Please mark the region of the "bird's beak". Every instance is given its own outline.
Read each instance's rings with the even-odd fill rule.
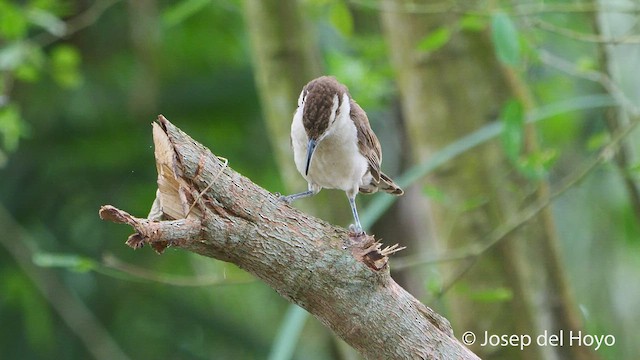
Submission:
[[[308,175],[309,170],[313,154],[317,145],[317,144],[316,140],[312,139],[310,139],[308,143],[307,152],[307,158],[305,170],[305,175]]]

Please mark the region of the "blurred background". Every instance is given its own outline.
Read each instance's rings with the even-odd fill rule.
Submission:
[[[470,347],[484,359],[635,359],[640,353],[640,189],[639,133],[632,130],[640,120],[640,3],[636,0],[551,1],[363,0],[86,0],[0,0],[0,324],[0,359],[356,359],[360,357],[311,316],[281,299],[276,292],[231,264],[172,249],[159,256],[147,247],[134,252],[123,244],[132,229],[98,220],[98,207],[108,203],[144,218],[154,200],[156,175],[150,125],[159,113],[229,162],[229,166],[272,192],[291,193],[306,189],[306,183],[295,170],[289,144],[289,127],[302,85],[318,75],[331,74],[349,87],[352,95],[367,112],[384,150],[383,170],[406,189],[402,199],[382,194],[358,197],[363,225],[386,243],[408,246],[391,259],[392,276],[416,297],[449,319],[457,336],[473,330],[479,341]],[[479,346],[484,334],[558,334],[606,337],[607,344],[583,346]],[[328,190],[294,205],[342,227],[352,221],[347,200],[341,191]]]

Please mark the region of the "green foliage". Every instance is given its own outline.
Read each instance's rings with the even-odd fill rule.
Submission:
[[[205,7],[211,4],[211,0],[183,0],[165,9],[162,15],[162,23],[166,28],[170,28],[182,23],[192,16],[196,14]]]
[[[513,297],[513,293],[510,289],[503,287],[496,287],[498,288],[480,290],[470,291],[469,298],[475,301],[480,302],[490,303],[495,302],[505,302],[511,300]]]
[[[462,212],[466,212],[471,211],[477,209],[486,204],[490,201],[489,197],[485,195],[480,195],[466,200],[465,201],[462,205],[461,210]]]
[[[34,264],[43,267],[61,267],[70,270],[83,273],[97,269],[99,266],[96,261],[89,258],[71,254],[36,253],[33,257]]]
[[[420,180],[448,162],[482,144],[499,136],[503,130],[501,122],[495,122],[486,125],[472,133],[461,138],[441,149],[423,163],[415,165],[407,170],[400,176],[395,179],[399,186],[405,188]],[[536,123],[542,120],[551,121],[562,114],[583,110],[603,108],[617,104],[609,95],[596,95],[575,98],[546,105],[531,112],[528,118],[528,122]],[[371,224],[387,210],[397,198],[385,196],[376,195],[360,215],[361,222],[365,228]]]
[[[498,11],[492,15],[491,22],[491,32],[497,58],[506,65],[513,66],[519,65],[521,58],[521,49],[519,39],[519,34],[510,16],[504,12]]]
[[[270,190],[280,182],[260,115],[240,1],[187,0],[158,3],[158,39],[135,45],[130,32],[144,21],[129,19],[130,9],[122,0],[100,12],[89,2],[46,0],[14,1],[0,0],[0,167],[0,202],[33,239],[33,263],[43,272],[56,277],[89,307],[97,320],[131,358],[263,358],[271,351],[274,358],[329,358],[333,356],[324,333],[301,309],[292,310],[275,292],[259,282],[230,286],[229,280],[250,278],[240,268],[170,250],[160,257],[147,249],[133,253],[121,245],[131,229],[100,222],[95,213],[100,204],[113,203],[139,216],[146,214],[154,195],[155,171],[148,123],[160,112],[220,155],[230,158],[230,165]],[[403,187],[419,182],[426,199],[452,206],[460,213],[475,210],[492,200],[487,194],[458,200],[432,185],[421,185],[427,175],[487,142],[498,142],[517,171],[533,180],[547,176],[553,180],[577,169],[584,159],[612,141],[602,121],[602,110],[620,104],[591,83],[567,75],[532,55],[540,47],[559,54],[582,75],[601,71],[596,45],[527,26],[516,13],[520,5],[512,4],[514,10],[476,9],[434,29],[416,47],[423,52],[439,51],[459,35],[489,31],[498,60],[520,74],[540,105],[526,114],[516,100],[505,104],[498,123],[490,116],[486,125],[432,152],[423,164],[408,164],[409,169],[395,180]],[[598,276],[582,281],[579,264],[608,280],[611,275],[602,265],[614,263],[632,279],[637,271],[617,255],[637,252],[640,227],[618,176],[611,166],[602,168],[578,189],[587,195],[562,197],[554,211],[563,239],[574,242],[564,253],[583,307],[590,310],[588,324],[597,323],[601,306],[590,293]],[[351,93],[370,114],[394,112],[398,97],[386,43],[381,31],[377,1],[312,0],[304,2],[304,17],[315,22],[314,33],[319,41],[325,70],[350,85]],[[0,331],[1,356],[9,358],[86,358],[90,356],[73,330],[66,326],[8,252],[0,250],[0,317],[13,325]],[[579,13],[531,13],[526,19],[539,18],[581,33],[592,33],[592,19]],[[485,288],[476,284],[463,295],[479,303],[503,303],[514,296],[506,287]],[[361,219],[366,228],[382,216],[396,198],[377,193],[362,208]],[[527,122],[537,127],[541,150],[523,154],[523,132]],[[103,255],[113,253],[149,278],[108,267]],[[434,274],[424,278],[427,291],[438,296],[448,286],[448,278]],[[66,36],[67,24],[88,8],[92,9],[86,27]],[[214,285],[185,287],[185,277],[223,279]],[[639,180],[640,163],[630,163],[621,175]],[[442,89],[450,97],[468,89]],[[150,104],[140,101],[139,94],[152,94]],[[604,333],[615,326],[608,324],[597,330]],[[613,297],[626,295],[615,288]]]
[[[519,158],[523,148],[524,130],[524,110],[522,104],[515,100],[510,100],[503,107],[500,118],[503,124],[502,141],[502,145],[505,153],[511,161],[516,162]]]
[[[81,85],[83,79],[79,69],[81,62],[81,56],[78,50],[74,47],[67,45],[59,45],[52,50],[51,57],[51,71],[54,79],[62,88],[76,88]]]
[[[458,25],[460,29],[465,30],[463,31],[477,32],[481,31],[485,29],[489,26],[489,22],[486,17],[474,15],[464,15],[460,20]]]
[[[640,163],[635,163],[627,168],[626,171],[632,176],[636,176],[640,175]]]
[[[49,352],[53,350],[55,346],[54,339],[54,323],[52,319],[51,309],[49,305],[24,274],[14,271],[6,271],[0,274],[3,280],[0,284],[0,291],[3,295],[1,299],[7,302],[5,304],[18,310],[16,313],[20,314],[18,321],[22,322],[25,330],[24,336],[25,336],[29,346],[36,350],[39,355],[43,357],[47,357]],[[19,324],[13,323],[12,327],[15,328]]]
[[[475,302],[484,303],[497,303],[510,301],[513,297],[513,292],[511,289],[501,286],[488,288],[479,286],[476,284],[472,284],[461,282],[455,285],[454,289],[457,293],[462,294]]]
[[[349,89],[351,93],[361,106],[369,111],[384,107],[385,102],[390,95],[390,85],[388,80],[387,74],[375,68],[372,63],[363,61],[361,57],[348,55],[341,52],[332,52],[327,54],[327,64],[331,74],[341,79],[344,83],[349,84]]]
[[[446,203],[449,199],[448,199],[446,194],[436,187],[428,184],[424,186],[422,190],[423,194],[433,201],[436,202],[442,203]]]
[[[447,27],[441,27],[434,30],[428,35],[421,40],[418,45],[418,50],[425,52],[433,52],[438,50],[448,43],[451,37],[451,30]]]
[[[531,152],[525,155],[523,154],[524,142],[524,124],[525,116],[523,107],[518,101],[510,100],[504,106],[500,117],[503,124],[502,141],[502,147],[507,157],[520,173],[531,179],[542,179],[558,158],[557,150],[547,149]]]
[[[524,175],[530,179],[535,180],[539,180],[545,177],[558,159],[559,155],[555,149],[545,149],[532,152],[521,158],[517,163],[518,170]]]
[[[6,94],[10,89],[7,84],[12,84],[17,81],[28,83],[35,83],[41,80],[41,75],[48,61],[51,65],[49,71],[54,79],[62,88],[73,88],[79,86],[83,78],[79,72],[80,56],[78,49],[69,45],[57,45],[48,57],[41,44],[29,38],[31,30],[42,29],[55,36],[63,36],[66,31],[66,24],[53,12],[63,7],[58,2],[41,0],[31,2],[23,6],[4,1],[0,1],[0,91]],[[0,134],[2,138],[1,149],[11,152],[17,150],[19,139],[27,135],[28,126],[22,117],[21,107],[7,96],[0,96]],[[4,152],[0,152],[0,166],[4,164]]]
[[[25,126],[21,118],[20,111],[16,104],[10,104],[0,108],[0,135],[2,135],[2,147],[8,151],[14,151],[17,149],[19,138],[26,136],[26,131]]]
[[[425,283],[425,288],[428,292],[430,294],[435,297],[441,295],[442,290],[444,285],[442,276],[439,272],[435,271],[431,271],[426,278]]]
[[[568,146],[576,141],[576,137],[580,131],[582,125],[580,112],[566,112],[557,114],[537,127],[543,138],[549,143],[559,146]],[[559,76],[554,76],[545,79],[536,84],[536,92],[539,93],[540,102],[545,103],[549,103],[558,101],[557,99],[565,99],[567,94],[574,92],[573,85]]]
[[[62,40],[56,38],[56,20],[50,16],[32,11],[36,8],[58,16],[79,5],[75,2],[31,1],[18,9],[29,27],[20,39],[0,35],[0,149],[13,148],[0,175],[0,200],[33,237],[36,252],[32,260],[40,271],[56,276],[90,308],[98,325],[105,326],[119,347],[132,358],[208,358],[213,353],[224,358],[258,358],[268,354],[273,325],[284,311],[284,301],[263,285],[253,281],[248,285],[228,285],[251,280],[243,271],[221,263],[211,267],[211,259],[197,261],[183,252],[169,250],[160,258],[147,248],[133,254],[122,245],[131,230],[101,222],[95,212],[103,203],[115,203],[139,216],[146,214],[154,195],[155,173],[149,123],[161,112],[216,152],[228,156],[233,167],[269,189],[279,180],[261,119],[244,36],[240,6],[222,7],[216,1],[190,14],[171,12],[171,8],[158,9],[171,24],[163,24],[160,43],[133,44],[130,40],[129,10],[123,1],[101,13],[92,8],[89,26]],[[57,315],[50,328],[40,307],[51,313],[51,306],[35,293],[41,307],[29,303],[25,296],[17,297],[11,307],[0,306],[0,318],[12,320],[12,328],[0,333],[3,358],[90,358],[82,340]],[[111,267],[99,259],[111,251],[141,272],[133,274]],[[155,346],[139,346],[139,337],[126,336],[134,318],[136,330]],[[0,272],[13,268],[14,260],[0,248]],[[137,95],[150,93],[159,106],[141,107]],[[34,309],[34,321],[23,321],[23,306]],[[32,338],[53,343],[53,347],[30,342]],[[18,144],[17,139],[26,135],[28,127],[31,139]],[[63,19],[73,21],[79,14],[74,11]],[[49,335],[31,332],[53,330]],[[28,281],[15,286],[28,287]],[[173,316],[169,307],[181,315]]]
[[[370,112],[386,107],[394,94],[394,88],[391,81],[392,71],[388,63],[385,59],[387,48],[386,44],[380,36],[359,35],[350,37],[338,48],[326,51],[325,57],[326,61],[327,73],[335,76],[348,85],[351,94],[363,108]]]
[[[33,71],[39,72],[45,61],[45,57],[41,48],[30,41],[23,40],[21,41],[14,41],[9,43],[0,49],[0,70],[9,72],[14,71],[18,71],[22,68],[28,67],[33,69]],[[34,80],[28,78],[25,80]]]
[[[329,17],[332,24],[343,36],[348,37],[353,34],[353,18],[349,9],[345,2],[340,0],[331,2],[330,9]]]
[[[0,4],[0,37],[10,40],[15,40],[24,38],[26,36],[29,26],[28,21],[21,8],[17,5],[10,2],[2,1]]]
[[[597,71],[597,63],[595,59],[591,57],[587,56],[582,56],[577,60],[576,64],[576,68],[580,71],[584,73],[591,71]]]

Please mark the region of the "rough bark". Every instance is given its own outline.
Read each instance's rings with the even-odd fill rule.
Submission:
[[[149,243],[158,253],[168,246],[174,246],[206,256],[234,263],[267,283],[286,299],[304,308],[368,359],[478,359],[475,355],[462,345],[454,336],[448,321],[421,303],[393,281],[389,274],[387,255],[392,251],[384,249],[370,236],[357,236],[296,210],[234,171],[207,149],[182,132],[161,116],[154,126],[154,139],[158,172],[158,200],[164,217],[173,219],[164,221],[136,218],[110,205],[101,207],[100,215],[103,219],[131,225],[137,232],[128,239],[127,244],[135,248]]]

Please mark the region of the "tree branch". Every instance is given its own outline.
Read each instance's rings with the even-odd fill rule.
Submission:
[[[455,338],[448,321],[421,303],[397,284],[389,275],[388,260],[389,251],[385,252],[372,236],[357,236],[296,210],[234,171],[207,149],[160,116],[153,128],[158,179],[158,196],[153,213],[170,220],[136,218],[110,205],[100,208],[101,219],[130,224],[137,232],[127,240],[127,244],[135,248],[148,244],[160,253],[168,246],[174,246],[206,256],[234,263],[267,283],[286,299],[304,308],[367,358],[429,358],[478,359]]]

